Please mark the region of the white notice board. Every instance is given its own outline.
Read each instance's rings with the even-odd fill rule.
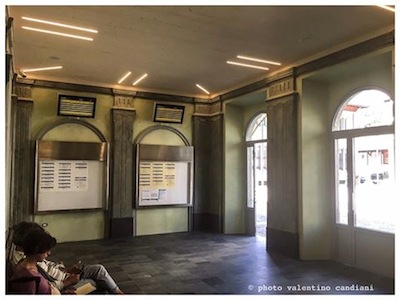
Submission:
[[[140,161],[138,168],[139,177],[138,178],[138,206],[173,205],[191,205],[189,192],[190,184],[190,162],[164,161]]]
[[[36,208],[38,212],[59,210],[103,208],[104,204],[104,175],[106,164],[104,161],[85,160],[38,160],[37,171],[37,206]]]

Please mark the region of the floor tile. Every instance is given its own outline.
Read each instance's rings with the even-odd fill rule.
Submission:
[[[227,235],[198,232],[189,232],[108,240],[59,243],[52,251],[52,261],[62,261],[69,266],[79,260],[86,264],[102,263],[124,292],[130,294],[246,294],[250,295],[273,294],[336,294],[351,295],[394,294],[394,280],[329,261],[301,261],[266,252],[265,238],[236,235]],[[360,291],[360,286],[373,286],[374,291]],[[329,291],[321,290],[321,286],[329,287]],[[358,283],[358,290],[354,289]]]

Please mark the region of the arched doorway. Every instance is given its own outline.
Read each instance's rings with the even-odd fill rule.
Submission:
[[[247,195],[246,218],[246,234],[264,237],[266,236],[267,217],[267,116],[265,112],[263,112],[256,115],[250,122],[247,128],[246,133],[247,163]]]
[[[332,127],[335,149],[335,209],[336,251],[337,259],[344,263],[367,269],[370,259],[366,259],[369,250],[378,247],[375,241],[379,241],[379,245],[390,259],[391,245],[395,228],[395,203],[396,199],[394,172],[394,118],[393,101],[389,95],[378,89],[368,88],[357,92],[348,97],[337,111]]]

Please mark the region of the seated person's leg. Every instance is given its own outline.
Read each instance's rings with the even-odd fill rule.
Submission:
[[[111,293],[118,294],[122,294],[122,293],[118,286],[109,274],[108,272],[103,265],[97,264],[93,264],[95,265],[88,265],[84,267],[83,272],[81,276],[82,279],[91,279],[95,281],[96,281],[97,287],[100,289],[104,289],[109,292]]]

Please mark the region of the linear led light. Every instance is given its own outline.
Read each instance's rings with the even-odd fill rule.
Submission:
[[[231,61],[227,61],[228,64],[236,65],[246,67],[258,69],[265,70],[269,70],[269,68],[253,65],[240,63]]]
[[[198,84],[196,84],[197,87],[207,94],[210,94],[210,92],[205,89],[205,88]]]
[[[134,82],[133,85],[135,85],[139,83],[141,81],[146,77],[149,75],[147,73],[143,75]]]
[[[377,6],[390,11],[393,12],[395,12],[395,8],[390,6],[384,5],[377,5]]]
[[[121,84],[131,73],[131,71],[127,72],[118,82],[118,84]]]
[[[53,70],[62,69],[62,66],[55,66],[53,67],[46,67],[30,69],[23,69],[20,71],[25,72],[35,72],[40,71]]]
[[[91,29],[75,26],[50,21],[38,19],[27,17],[22,17],[22,19],[29,21],[35,22],[52,25],[67,28],[74,29],[88,32],[97,33],[98,33],[98,31],[93,29]]]
[[[281,63],[270,61],[260,59],[256,58],[249,57],[240,55],[238,55],[237,58],[242,59],[253,61],[269,64],[276,65],[280,66],[281,64]]]
[[[78,39],[87,40],[89,41],[93,41],[93,38],[86,37],[82,36],[75,35],[62,33],[60,32],[50,31],[37,28],[30,27],[24,26],[22,26],[23,29],[40,32],[45,33],[62,36]]]

